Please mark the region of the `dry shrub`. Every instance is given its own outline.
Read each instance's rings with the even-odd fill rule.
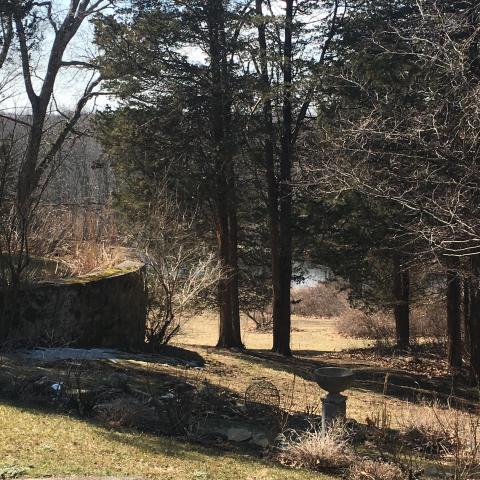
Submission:
[[[349,310],[349,306],[346,292],[341,290],[338,284],[333,282],[324,282],[312,287],[300,288],[294,289],[292,293],[293,298],[292,313],[300,316],[323,317],[333,317],[341,315]]]
[[[113,265],[115,261],[115,249],[107,245],[118,244],[118,234],[113,211],[107,206],[99,208],[76,206],[48,205],[42,204],[36,211],[30,227],[30,237],[28,241],[30,254],[38,257],[55,259],[65,268],[69,275],[82,275],[100,268],[107,268]]]
[[[133,427],[144,428],[152,423],[153,410],[149,407],[133,397],[120,397],[102,404],[97,407],[97,416],[102,420],[114,427]]]
[[[373,417],[387,416],[389,420],[387,426],[375,425],[367,420],[374,428],[380,442],[375,444],[381,450],[388,445],[387,451],[392,454],[390,447],[394,446],[397,450],[394,458],[404,472],[409,472],[409,478],[418,478],[412,470],[413,465],[405,462],[405,458],[402,453],[406,448],[420,453],[422,458],[426,455],[432,460],[438,462],[439,472],[445,468],[445,460],[448,460],[449,470],[453,470],[452,477],[458,480],[467,480],[480,477],[480,418],[478,411],[467,411],[454,408],[450,405],[444,406],[436,402],[413,404],[406,404],[401,411],[394,415],[393,420],[399,430],[394,439],[388,437],[392,414],[388,410],[385,400],[381,405],[382,412],[373,415]],[[370,474],[364,475],[347,476],[353,480],[372,478],[382,478]],[[400,478],[406,478],[404,473]]]
[[[146,337],[148,345],[154,350],[170,342],[190,319],[203,312],[206,308],[211,307],[217,285],[229,276],[209,244],[199,241],[195,228],[195,216],[183,210],[169,192],[161,188],[152,199],[144,216],[138,220],[138,224],[132,226],[133,230],[138,232],[136,243],[139,249],[144,251],[147,268],[148,294],[148,317]]]
[[[412,447],[419,451],[439,455],[445,455],[451,453],[458,446],[459,438],[457,438],[458,431],[454,428],[457,423],[458,411],[451,409],[443,408],[437,404],[434,404],[421,407],[411,406],[403,410],[401,415],[398,419],[402,432],[404,440]]]
[[[432,454],[448,458],[453,466],[453,472],[452,477],[459,480],[465,480],[478,477],[480,473],[480,418],[477,411],[472,412],[462,411],[449,406],[444,407],[435,402],[428,405],[410,406],[403,411],[399,423],[401,427],[403,440],[411,447],[423,453]]]
[[[411,333],[414,338],[424,338],[431,342],[436,343],[446,344],[447,339],[446,336],[447,329],[446,308],[445,300],[443,298],[433,297],[428,303],[421,305],[417,305],[412,308],[411,317]]]
[[[390,463],[367,459],[356,461],[349,469],[346,476],[347,480],[400,480],[406,476],[400,467],[394,464]]]
[[[442,455],[450,455],[456,450],[462,447],[463,441],[468,439],[472,433],[468,427],[470,422],[466,422],[468,415],[450,407],[443,407],[436,402],[429,404],[424,404],[420,406],[415,406],[411,405],[403,410],[398,419],[399,424],[405,441],[412,447],[418,451],[431,454]]]
[[[113,267],[120,259],[119,250],[102,242],[97,243],[93,242],[76,243],[68,254],[62,258],[62,262],[67,266],[70,275],[77,276],[88,274],[95,270],[105,269]]]
[[[294,431],[288,432],[284,435],[284,439],[282,447],[278,457],[279,461],[283,464],[297,468],[307,468],[313,470],[339,470],[350,466],[354,459],[354,455],[348,443],[348,433],[343,423],[334,423],[324,436],[318,427],[312,426],[310,430],[299,434]]]
[[[337,329],[339,333],[348,337],[374,340],[378,344],[383,346],[390,345],[395,338],[395,328],[392,317],[383,312],[377,312],[368,314],[359,310],[355,310],[351,309],[342,316],[337,324]]]
[[[388,311],[380,311],[371,313],[367,313],[360,310],[349,309],[342,316],[337,324],[337,329],[340,334],[350,337],[374,340],[379,346],[390,346],[394,344],[396,339],[394,318],[392,312]],[[424,341],[443,344],[446,340],[445,334],[446,330],[446,310],[444,302],[438,298],[426,304],[414,306],[411,310],[410,321],[410,335],[412,343]]]

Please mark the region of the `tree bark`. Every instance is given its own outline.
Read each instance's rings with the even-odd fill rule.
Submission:
[[[235,175],[233,169],[230,174],[229,183],[230,200],[229,205],[229,219],[230,253],[231,283],[230,288],[232,315],[233,334],[232,341],[233,346],[241,348],[243,345],[241,338],[240,307],[239,300],[239,277],[238,254],[238,229],[237,208]]]
[[[470,342],[470,365],[472,370],[478,379],[480,376],[480,259],[476,257],[472,257],[471,263],[472,269],[472,278],[470,284],[470,297],[469,320]]]
[[[233,153],[229,139],[231,98],[228,82],[228,67],[226,47],[224,6],[222,0],[209,0],[206,4],[210,46],[210,67],[211,81],[210,120],[214,143],[215,170],[214,174],[216,178],[216,228],[219,257],[225,272],[225,277],[219,283],[218,297],[220,308],[220,322],[218,347],[227,348],[242,348],[240,328],[239,299],[238,291],[237,224]]]
[[[2,13],[0,16],[0,27],[3,33],[2,39],[2,43],[0,49],[0,70],[1,70],[8,56],[12,42],[14,34],[13,25],[13,18],[11,13]]]
[[[283,50],[283,97],[282,120],[282,133],[280,159],[279,206],[279,242],[278,303],[277,315],[274,319],[273,344],[273,351],[287,356],[291,355],[290,341],[291,321],[291,302],[290,298],[292,274],[292,222],[293,200],[291,181],[293,160],[292,137],[293,120],[292,107],[292,58],[293,0],[285,0],[286,8]]]
[[[398,254],[393,257],[393,285],[394,311],[396,334],[396,345],[400,348],[408,348],[410,344],[410,278],[409,269],[402,265],[401,256]]]
[[[265,169],[265,177],[267,188],[267,206],[269,221],[269,229],[271,256],[272,296],[272,316],[274,319],[279,317],[280,302],[280,288],[279,275],[280,271],[279,252],[279,217],[278,204],[279,200],[274,147],[274,134],[269,72],[268,71],[266,30],[262,8],[264,0],[256,0],[256,15],[263,20],[258,23],[259,59],[260,71],[260,78],[262,89],[262,94],[264,98],[262,114],[264,141],[263,150],[263,158]],[[273,324],[274,334],[274,338],[278,338],[279,334],[279,323],[278,321]]]
[[[228,230],[228,212],[225,200],[225,192],[221,191],[222,186],[219,180],[217,184],[217,191],[218,195],[217,204],[217,241],[219,257],[226,274],[219,282],[218,287],[219,317],[219,339],[216,347],[227,348],[236,346],[233,325],[231,295],[231,279],[229,270],[230,256],[230,242]]]
[[[468,278],[464,278],[463,287],[463,310],[464,332],[464,343],[466,351],[470,353],[470,343],[471,339],[470,328],[470,320],[471,298],[471,283]]]
[[[448,360],[450,366],[456,368],[461,367],[462,363],[462,351],[461,328],[461,279],[458,270],[458,260],[449,260],[449,264],[450,268],[447,272],[447,323],[448,345]]]

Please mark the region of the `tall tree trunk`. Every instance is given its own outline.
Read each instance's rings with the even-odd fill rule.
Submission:
[[[278,285],[279,289],[278,300],[278,310],[277,315],[274,319],[273,351],[285,355],[291,355],[290,341],[291,321],[291,302],[290,298],[292,274],[292,222],[293,200],[291,183],[293,158],[292,139],[293,118],[292,109],[292,58],[293,0],[285,0],[286,8],[283,53],[283,98],[282,121],[282,131],[280,163],[279,202],[279,273]]]
[[[450,367],[460,367],[462,364],[462,352],[461,329],[461,279],[458,270],[458,260],[449,259],[449,269],[447,272],[447,321],[448,347],[448,359]]]
[[[471,298],[471,283],[469,277],[464,278],[463,285],[463,310],[464,332],[464,343],[466,351],[470,353],[470,343],[471,339],[470,328],[470,320]]]
[[[219,338],[217,346],[224,348],[235,346],[235,339],[233,325],[231,295],[231,279],[229,271],[230,257],[230,244],[228,222],[228,208],[225,199],[226,194],[221,181],[221,175],[217,182],[217,240],[219,258],[226,274],[219,282],[218,287],[219,317]]]
[[[230,251],[231,284],[230,288],[232,315],[233,336],[232,341],[233,346],[239,347],[243,347],[241,339],[240,307],[239,302],[239,277],[238,254],[238,223],[236,206],[237,202],[235,194],[236,190],[235,176],[232,168],[230,175],[229,182],[230,201],[229,206],[229,219]]]
[[[470,363],[472,370],[479,379],[480,375],[480,259],[475,256],[471,259],[472,271],[472,279],[470,285],[470,297],[469,320],[470,342]]]
[[[11,13],[0,13],[0,27],[3,33],[2,44],[0,48],[0,68],[1,70],[4,64],[7,59],[13,39],[14,35],[13,18]]]
[[[398,254],[393,257],[393,285],[394,311],[396,334],[396,343],[398,348],[405,348],[409,347],[410,341],[410,277],[409,270],[403,264],[402,266],[401,255]]]
[[[272,289],[272,312],[273,318],[278,318],[280,305],[280,294],[279,275],[280,271],[279,252],[279,206],[278,187],[275,164],[274,139],[274,134],[269,72],[268,71],[266,28],[262,8],[264,0],[256,0],[256,14],[259,19],[258,30],[260,77],[262,88],[262,94],[264,99],[262,111],[264,140],[263,153],[263,158],[265,169],[265,176],[267,187],[267,207],[269,220],[271,261]],[[279,322],[274,322],[274,338],[278,338],[279,334]]]
[[[240,333],[240,321],[238,291],[237,228],[236,203],[233,160],[233,154],[229,137],[231,117],[230,113],[231,103],[231,96],[228,83],[228,67],[226,47],[224,9],[222,0],[208,0],[207,4],[210,54],[211,89],[210,121],[215,145],[215,152],[216,200],[216,226],[219,257],[226,274],[225,278],[219,282],[218,298],[220,307],[220,322],[218,347],[229,348],[243,348]]]

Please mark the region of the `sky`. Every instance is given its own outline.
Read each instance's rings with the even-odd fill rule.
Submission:
[[[10,113],[27,114],[30,109],[26,94],[18,58],[7,67],[4,66],[0,74],[0,113]],[[56,104],[61,111],[68,111],[74,107],[92,76],[92,72],[71,68],[63,68],[57,79],[54,93]],[[72,40],[64,56],[64,60],[87,60],[96,56],[96,48],[93,41],[93,26],[86,20],[77,34]],[[43,77],[45,73],[45,67],[53,38],[53,30],[46,21],[43,33],[44,40],[42,46],[32,59],[31,63],[35,68],[36,79],[34,79],[34,86],[38,92]],[[54,14],[60,19],[64,18],[67,11],[70,0],[52,0]],[[115,105],[115,98],[100,96],[89,104],[85,111],[102,108],[109,104]],[[187,53],[196,61],[201,62],[206,61],[200,49],[190,49]],[[274,0],[273,5],[276,14],[282,14],[281,0]],[[18,52],[14,50],[14,57],[18,57]]]
[[[0,112],[28,113],[30,105],[26,94],[20,67],[18,50],[14,49],[11,63],[3,68],[0,75]],[[71,110],[76,104],[93,73],[73,68],[63,68],[57,79],[54,93],[57,106],[63,111]],[[64,60],[87,60],[95,56],[96,50],[93,41],[93,27],[88,21],[84,21],[80,29],[70,43],[64,56]],[[33,80],[35,90],[38,94],[45,72],[45,68],[53,39],[53,31],[50,25],[43,25],[43,41],[40,49],[32,55],[31,64],[35,73]],[[59,18],[63,18],[68,10],[69,0],[53,0],[54,14]],[[113,100],[106,97],[99,97],[96,104],[102,106]],[[95,107],[91,101],[90,109]]]
[[[28,114],[30,110],[30,104],[26,94],[21,70],[18,51],[14,51],[12,62],[8,66],[4,66],[0,72],[0,113],[9,114],[13,113],[22,114]],[[92,72],[69,67],[62,69],[57,78],[54,93],[56,104],[60,110],[65,111],[71,110],[76,104],[92,76]],[[94,33],[93,25],[87,20],[83,22],[79,31],[70,43],[64,56],[64,60],[68,61],[73,59],[87,61],[95,57],[97,50],[93,41]],[[54,35],[53,28],[45,21],[42,46],[32,59],[31,64],[35,71],[34,86],[37,93],[40,89]],[[115,99],[107,96],[99,96],[88,104],[85,112],[103,108],[107,105],[115,105]],[[70,0],[52,0],[53,12],[58,19],[59,24],[68,11]],[[204,62],[205,58],[200,49],[189,49],[188,53],[194,61]]]

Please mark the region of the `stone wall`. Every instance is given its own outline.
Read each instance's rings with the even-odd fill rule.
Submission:
[[[8,318],[8,336],[12,344],[18,346],[52,346],[65,345],[87,347],[106,347],[128,349],[140,348],[144,343],[147,308],[147,297],[144,264],[131,261],[126,261],[114,268],[102,272],[80,277],[39,283],[11,294],[3,293],[0,297],[0,312],[4,312],[4,326]]]

